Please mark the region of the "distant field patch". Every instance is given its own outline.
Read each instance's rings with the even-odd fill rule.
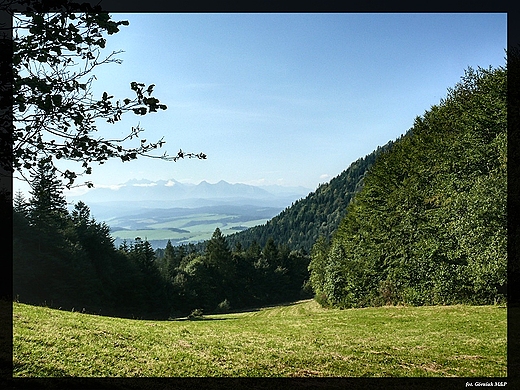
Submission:
[[[137,236],[144,240],[161,240],[174,239],[174,240],[192,237],[193,235],[184,232],[174,231],[167,229],[143,229],[141,230],[124,230],[118,231],[113,233],[112,236],[117,239],[128,240],[134,240]]]
[[[176,218],[158,223],[150,223],[151,219],[127,219],[124,221],[112,221],[113,226],[115,223],[125,224],[124,227],[115,225],[111,230],[111,235],[115,240],[117,246],[124,240],[129,241],[133,240],[137,237],[148,240],[154,247],[164,247],[167,240],[175,244],[185,244],[191,242],[197,242],[210,239],[216,228],[219,228],[223,234],[228,235],[259,225],[267,223],[267,219],[250,219],[246,216],[242,216],[219,214],[196,214]]]
[[[174,228],[170,228],[167,230],[174,232],[183,234],[190,233],[190,231],[183,229]]]
[[[247,230],[248,228],[248,227],[241,225],[239,226],[235,226],[230,228],[230,230],[236,231],[240,231]]]
[[[120,245],[124,240],[129,241],[133,240],[137,237],[148,240],[154,248],[163,248],[169,239],[174,245],[192,243],[209,240],[217,227],[223,234],[228,235],[252,227],[264,224],[282,210],[276,207],[240,206],[211,206],[194,208],[150,209],[135,210],[130,214],[113,217],[105,222],[111,227],[111,235],[114,239],[116,246]]]

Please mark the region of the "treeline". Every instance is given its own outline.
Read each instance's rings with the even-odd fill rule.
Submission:
[[[158,318],[168,316],[168,309],[164,285],[154,262],[154,251],[147,242],[138,241],[122,251],[114,247],[109,228],[105,223],[100,223],[91,217],[89,207],[82,202],[77,203],[72,212],[68,212],[61,182],[56,177],[54,169],[45,161],[41,160],[32,182],[32,196],[27,202],[19,191],[15,195],[13,205],[13,297],[22,302],[59,308],[122,317]]]
[[[319,236],[330,238],[346,214],[348,205],[355,195],[362,188],[364,176],[379,154],[392,148],[393,142],[391,141],[382,147],[378,147],[375,151],[354,162],[344,171],[328,183],[323,184],[305,198],[297,201],[266,223],[229,236],[228,240],[231,245],[238,243],[246,247],[254,242],[264,246],[270,238],[274,238],[277,243],[285,245],[294,250],[303,250],[308,254]]]
[[[408,304],[412,305],[465,303],[490,304],[505,298],[503,288],[506,282],[507,253],[506,249],[507,227],[506,211],[507,161],[507,133],[506,72],[505,68],[473,70],[469,68],[460,82],[448,92],[447,97],[416,120],[410,132],[394,143],[393,148],[379,156],[364,180],[363,189],[348,206],[346,216],[331,240],[320,238],[313,247],[310,280],[318,301],[324,304],[342,308],[389,304]]]
[[[238,244],[231,250],[224,234],[217,228],[203,250],[198,250],[195,245],[185,245],[174,247],[169,241],[164,251],[158,251],[157,266],[167,283],[169,295],[176,304],[172,309],[174,315],[186,313],[196,307],[208,312],[215,312],[257,307],[262,305],[280,303],[312,297],[312,291],[307,287],[310,257],[301,251],[291,251],[285,246],[276,244],[271,237],[263,248],[255,242],[246,248]]]
[[[148,241],[137,238],[116,248],[108,226],[95,220],[86,204],[79,202],[68,212],[61,182],[56,178],[55,169],[42,159],[32,180],[31,198],[26,201],[20,191],[14,196],[13,207],[13,292],[15,299],[22,302],[118,317],[162,319],[187,315],[196,309],[206,312],[225,311],[288,301],[311,296],[303,291],[308,275],[309,256],[300,251],[291,251],[285,246],[275,245],[271,239],[262,247],[255,243],[247,247],[236,245],[232,251],[219,228],[205,245],[173,247],[170,242],[163,251],[154,251]]]

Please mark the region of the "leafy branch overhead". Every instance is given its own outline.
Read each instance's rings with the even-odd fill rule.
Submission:
[[[96,136],[99,119],[111,124],[121,121],[123,114],[130,113],[141,116],[167,109],[166,105],[153,95],[155,86],[133,81],[130,86],[133,96],[117,100],[106,91],[99,97],[95,97],[92,91],[92,85],[96,78],[93,72],[101,65],[122,62],[116,57],[120,51],[101,56],[106,44],[106,36],[119,32],[119,27],[129,25],[128,21],[115,21],[97,6],[73,3],[64,0],[52,1],[52,8],[44,1],[22,0],[23,10],[16,10],[14,6],[2,5],[3,11],[9,12],[13,16],[12,40],[14,73],[12,87],[13,104],[12,143],[13,161],[2,160],[3,168],[21,173],[35,171],[39,160],[45,159],[55,166],[56,160],[68,160],[77,163],[77,168],[59,171],[69,187],[73,185],[78,176],[92,173],[92,163],[102,164],[108,160],[115,158],[125,162],[143,156],[173,161],[183,158],[207,158],[203,153],[186,153],[181,150],[175,155],[162,154],[158,155],[151,153],[165,144],[164,138],[151,143],[144,139],[130,147],[129,141],[140,136],[144,129],[139,125],[132,127],[129,133],[121,138]],[[92,183],[86,182],[90,188]]]

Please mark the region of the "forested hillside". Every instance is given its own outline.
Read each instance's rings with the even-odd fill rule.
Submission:
[[[409,304],[413,305],[466,303],[485,304],[504,298],[500,293],[506,281],[507,252],[506,186],[507,138],[506,69],[474,69],[469,68],[460,82],[448,92],[447,97],[416,120],[410,132],[394,143],[392,149],[380,155],[364,180],[364,187],[347,208],[347,213],[330,243],[320,239],[313,247],[311,265],[311,284],[321,304],[347,308],[383,304]]]
[[[301,249],[308,253],[319,236],[330,238],[346,214],[347,206],[356,193],[362,188],[363,180],[368,169],[372,166],[378,155],[392,147],[393,142],[391,141],[383,147],[379,147],[368,155],[355,161],[344,171],[328,183],[320,185],[315,192],[310,193],[306,198],[299,200],[263,225],[257,226],[242,232],[234,234],[228,237],[228,241],[233,245],[239,243],[243,246],[248,246],[255,242],[263,247],[269,239],[274,239],[276,243],[286,245],[292,250],[297,250]]]

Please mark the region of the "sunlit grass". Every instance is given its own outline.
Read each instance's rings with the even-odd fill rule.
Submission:
[[[506,377],[506,308],[497,306],[389,307],[343,310],[323,309],[315,301],[305,301],[292,305],[275,307],[249,312],[207,316],[201,321],[149,321],[120,319],[68,312],[13,303],[13,360],[15,377],[46,376],[107,376],[111,377],[142,376],[168,377],[199,376],[230,376],[234,377],[257,376],[315,376],[426,377]]]

